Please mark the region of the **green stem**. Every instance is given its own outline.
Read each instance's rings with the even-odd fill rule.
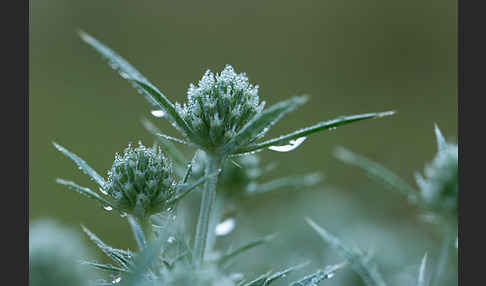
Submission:
[[[211,218],[216,197],[217,176],[211,176],[205,183],[202,195],[202,197],[195,238],[193,260],[196,267],[200,266],[204,260],[204,255],[205,255],[208,242],[208,235]],[[209,159],[206,163],[205,175],[207,176],[216,172],[220,167],[222,160],[220,157],[210,155]]]
[[[145,217],[138,220],[138,221],[143,232],[145,237],[146,243],[148,244],[153,240],[154,236],[152,224],[150,217]]]

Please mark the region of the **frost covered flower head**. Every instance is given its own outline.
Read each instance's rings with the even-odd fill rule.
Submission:
[[[175,192],[175,182],[172,172],[172,163],[166,159],[161,150],[154,145],[152,148],[147,148],[141,143],[135,148],[130,145],[126,148],[121,156],[117,154],[113,164],[108,173],[108,179],[103,189],[113,199],[115,207],[125,212],[133,214],[138,217],[145,217],[168,210],[171,206],[169,202],[174,198]]]
[[[156,87],[136,69],[114,51],[88,34],[81,32],[80,37],[90,46],[107,59],[110,65],[156,108],[156,116],[165,118],[184,136],[183,140],[162,134],[158,134],[168,139],[196,147],[218,157],[223,158],[231,155],[248,153],[288,143],[298,139],[302,142],[302,138],[317,132],[330,129],[350,123],[367,119],[378,118],[394,114],[392,111],[338,117],[332,120],[323,121],[308,127],[262,142],[256,142],[278,121],[285,115],[308,101],[306,96],[294,96],[264,109],[264,101],[260,102],[258,95],[258,86],[252,85],[244,73],[237,74],[232,66],[227,65],[221,73],[217,74],[207,71],[197,85],[190,85],[187,94],[187,102],[182,105],[173,103]]]
[[[114,209],[122,213],[132,215],[139,219],[146,219],[154,214],[166,212],[170,212],[178,201],[201,184],[209,177],[213,175],[205,176],[191,184],[187,184],[188,176],[182,181],[176,182],[173,173],[173,163],[165,157],[161,149],[156,146],[149,148],[140,143],[136,148],[130,145],[124,150],[122,155],[116,154],[115,158],[106,180],[101,176],[82,159],[57,143],[53,143],[58,150],[68,157],[86,174],[97,183],[101,193],[109,198],[108,200],[88,188],[80,186],[73,182],[57,178],[57,182],[101,203],[106,210]]]
[[[231,139],[257,114],[263,110],[265,103],[264,101],[260,102],[258,94],[258,86],[251,85],[247,77],[244,73],[237,74],[231,65],[227,65],[220,74],[214,74],[208,69],[197,85],[191,84],[187,92],[187,101],[182,107],[176,103],[176,110],[185,121],[199,140],[199,144],[208,149],[213,149],[223,145]]]
[[[422,199],[428,206],[444,209],[457,211],[458,187],[458,146],[454,144],[445,141],[445,140],[437,126],[435,127],[436,134],[438,145],[438,152],[432,161],[425,166],[424,175],[416,174],[416,180],[421,192]]]
[[[29,231],[29,285],[34,286],[68,285],[77,286],[87,286],[92,279],[94,274],[89,266],[80,264],[80,259],[88,259],[91,254],[88,247],[81,241],[80,237],[75,231],[58,224],[54,221],[48,220],[38,220],[30,224]]]
[[[305,188],[312,186],[318,183],[323,179],[320,173],[310,173],[302,175],[284,176],[271,180],[260,182],[261,179],[275,169],[275,164],[262,165],[260,156],[256,154],[249,154],[247,155],[234,157],[224,163],[221,173],[218,178],[218,190],[221,190],[220,194],[229,199],[239,199],[243,196],[265,193],[271,191],[286,189]],[[198,152],[196,155],[192,164],[192,168],[194,177],[203,176],[205,167],[204,164],[207,160],[207,155],[203,152]]]

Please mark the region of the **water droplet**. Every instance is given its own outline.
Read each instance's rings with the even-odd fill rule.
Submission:
[[[173,243],[177,240],[172,236],[170,236],[167,240],[168,243]]]
[[[324,275],[324,279],[330,279],[334,277],[335,276],[335,272],[330,272]]]
[[[122,212],[121,214],[120,212],[120,217],[123,218],[127,217],[127,213]]]
[[[382,117],[394,115],[397,112],[393,110],[392,111],[382,112],[377,114],[376,118],[382,118]]]
[[[124,72],[119,72],[120,76],[125,79],[130,79],[130,75]]]
[[[100,187],[99,190],[102,194],[107,195],[109,194],[104,190],[104,189]]]
[[[218,236],[223,236],[229,234],[235,227],[236,222],[234,218],[227,218],[218,224],[215,229],[215,234]]]
[[[244,275],[241,273],[232,273],[230,276],[232,280],[236,282],[239,281],[243,280],[244,279]]]
[[[294,150],[300,146],[306,139],[308,137],[301,137],[294,140],[290,140],[288,145],[275,146],[271,146],[267,148],[270,150],[280,152],[289,152]]]
[[[118,277],[112,281],[112,284],[115,284],[120,283],[120,282],[122,278],[120,277]]]
[[[108,206],[104,206],[103,208],[108,211],[112,211],[114,209],[112,207],[107,205]]]
[[[153,110],[152,109],[151,114],[154,116],[158,118],[161,118],[165,116],[165,112],[161,110]]]

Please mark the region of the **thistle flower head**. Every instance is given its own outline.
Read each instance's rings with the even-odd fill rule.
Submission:
[[[223,190],[222,194],[227,195],[232,195],[243,194],[249,185],[262,175],[265,171],[260,165],[260,157],[254,154],[249,154],[244,156],[237,156],[225,161],[223,169],[218,178],[218,187]],[[207,155],[203,152],[197,152],[192,167],[194,177],[199,177],[203,175],[205,167],[204,164],[207,160]]]
[[[247,191],[249,185],[256,182],[255,181],[266,171],[260,167],[260,157],[254,154],[248,154],[250,155],[236,157],[232,162],[228,161],[223,171],[219,181],[222,186],[229,191],[237,191],[239,193]],[[234,194],[233,192],[228,195]]]
[[[257,114],[263,110],[265,102],[259,102],[258,90],[258,86],[250,84],[247,76],[243,73],[237,74],[231,65],[227,65],[220,74],[214,74],[208,69],[197,85],[191,84],[187,92],[187,102],[182,106],[176,103],[176,109],[179,114],[184,120],[199,140],[198,144],[206,150],[211,150],[220,147],[226,143],[247,123]]]
[[[47,220],[34,221],[30,226],[29,233],[29,285],[36,286],[66,285],[81,286],[88,286],[94,274],[88,266],[79,263],[79,259],[92,255],[89,250],[80,239],[78,234],[72,230],[60,225],[53,221]]]
[[[457,211],[458,185],[458,146],[453,144],[448,144],[446,147],[439,151],[431,162],[425,166],[424,177],[417,175],[417,183],[420,188],[422,197],[423,199],[428,205],[438,207],[442,209],[448,209]]]
[[[223,169],[218,178],[218,190],[222,190],[218,193],[228,199],[237,201],[244,196],[282,189],[308,188],[316,184],[322,180],[322,176],[317,173],[311,173],[303,175],[281,177],[261,183],[261,180],[264,176],[270,173],[277,166],[273,163],[262,167],[260,155],[255,154],[247,154],[245,155],[232,157],[224,162]],[[203,152],[197,152],[192,165],[193,174],[196,178],[202,176],[205,168],[204,164],[207,160],[207,155]]]
[[[438,147],[439,150],[433,160],[425,166],[424,173],[424,177],[418,174],[416,176],[416,180],[421,192],[422,198],[427,205],[437,208],[457,211],[458,185],[458,146],[454,144],[445,141],[445,140],[437,126],[436,127],[436,132]]]
[[[155,146],[148,148],[139,143],[139,146],[135,148],[130,145],[125,149],[122,156],[117,154],[111,169],[108,173],[108,180],[103,188],[108,195],[114,199],[114,205],[118,208],[137,217],[146,217],[161,212],[169,210],[171,206],[168,202],[175,196],[175,184],[172,172],[172,165],[165,157],[160,149]]]

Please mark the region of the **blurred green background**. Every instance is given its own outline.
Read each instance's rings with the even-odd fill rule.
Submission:
[[[368,179],[362,171],[338,161],[332,154],[335,146],[342,146],[381,162],[414,185],[413,172],[423,170],[424,164],[432,159],[436,151],[433,123],[437,123],[447,138],[457,142],[457,54],[456,0],[289,1],[101,1],[47,0],[30,2],[29,189],[29,220],[46,217],[77,226],[82,223],[116,247],[136,249],[125,219],[101,209],[92,201],[76,194],[55,183],[57,177],[73,180],[84,186],[96,187],[72,163],[52,147],[53,139],[82,157],[100,173],[105,173],[112,163],[115,152],[120,152],[131,142],[141,141],[150,145],[154,139],[141,127],[140,118],[150,116],[150,105],[78,37],[76,31],[82,29],[116,50],[155,84],[172,100],[182,102],[189,83],[198,81],[207,68],[218,72],[227,64],[233,65],[237,72],[246,72],[252,82],[260,85],[260,96],[268,105],[297,94],[311,94],[311,102],[287,116],[269,132],[268,137],[342,115],[391,110],[398,110],[396,116],[361,122],[312,136],[298,149],[290,153],[262,152],[263,164],[278,160],[277,176],[316,171],[322,172],[326,180],[315,190],[298,192],[284,191],[263,196],[245,203],[235,231],[221,242],[236,245],[247,239],[279,231],[280,237],[273,243],[244,254],[235,268],[254,275],[308,260],[313,262],[299,274],[312,271],[320,266],[341,261],[303,221],[307,215],[331,231],[365,248],[374,248],[377,260],[391,285],[410,285],[408,279],[414,279],[422,256],[427,251],[434,262],[442,237],[435,227],[417,220],[418,212],[401,196]],[[324,285],[361,285],[356,275],[348,269]],[[457,272],[453,255],[450,267],[444,277],[444,285],[457,285]],[[169,136],[178,134],[165,120],[151,117]]]

